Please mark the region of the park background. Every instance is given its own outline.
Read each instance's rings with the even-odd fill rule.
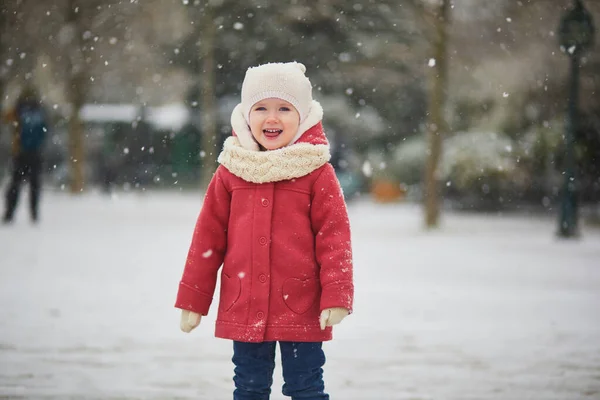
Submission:
[[[582,205],[599,203],[600,149],[600,56],[593,43],[597,33],[591,31],[589,46],[565,44],[560,25],[573,2],[568,0],[535,1],[417,0],[395,1],[293,1],[289,2],[212,0],[110,1],[46,1],[10,0],[1,6],[0,83],[3,111],[12,108],[24,83],[35,83],[53,117],[53,127],[46,151],[47,183],[75,193],[103,184],[122,190],[159,188],[182,189],[204,187],[212,174],[222,142],[230,133],[229,116],[237,101],[246,68],[262,63],[297,60],[304,63],[325,113],[324,125],[332,144],[332,160],[349,199],[356,194],[370,194],[383,201],[403,197],[417,202],[441,193],[449,206],[485,210],[512,209],[528,206],[556,211],[565,179],[567,146],[565,121],[572,82],[569,58],[575,52],[579,60],[578,101],[573,137],[578,198]],[[10,126],[3,125],[0,140],[0,169],[6,177],[10,148]],[[600,5],[597,1],[581,2],[592,22],[599,19]]]
[[[231,133],[229,115],[238,101],[245,69],[264,62],[302,61],[325,112],[324,127],[331,142],[332,160],[347,199],[355,243],[357,312],[341,325],[330,352],[332,393],[347,399],[591,399],[600,396],[600,327],[597,315],[600,289],[600,56],[598,38],[599,0],[292,0],[286,3],[267,0],[6,0],[0,6],[0,95],[3,114],[13,107],[24,85],[35,84],[53,121],[45,151],[44,191],[39,226],[28,224],[23,203],[13,226],[0,228],[0,395],[10,398],[228,398],[231,382],[228,343],[213,338],[210,318],[196,336],[182,337],[172,304],[203,191],[214,170],[223,140]],[[10,168],[11,125],[0,124],[0,180],[5,188]],[[397,318],[383,327],[382,315],[396,309]]]

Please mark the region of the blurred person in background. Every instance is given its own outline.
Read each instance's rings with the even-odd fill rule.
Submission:
[[[14,107],[4,117],[4,121],[13,126],[12,150],[12,176],[6,191],[5,204],[5,210],[3,218],[3,223],[7,224],[12,222],[17,205],[22,184],[28,181],[30,189],[30,214],[32,222],[37,222],[39,218],[39,206],[42,166],[42,150],[48,132],[47,116],[37,92],[34,86],[28,84],[23,89]]]

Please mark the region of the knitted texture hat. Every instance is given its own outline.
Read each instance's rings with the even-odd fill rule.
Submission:
[[[292,104],[296,109],[300,116],[300,123],[302,123],[310,111],[312,103],[312,87],[308,78],[304,75],[306,68],[303,64],[295,62],[287,63],[269,63],[249,68],[246,73],[242,86],[241,93],[241,106],[247,123],[249,124],[249,114],[252,107],[255,103],[268,98],[277,98],[282,99]]]

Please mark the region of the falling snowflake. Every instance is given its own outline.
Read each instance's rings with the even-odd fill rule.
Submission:
[[[369,161],[365,161],[365,162],[362,167],[362,171],[364,175],[368,177],[372,176],[373,169]]]

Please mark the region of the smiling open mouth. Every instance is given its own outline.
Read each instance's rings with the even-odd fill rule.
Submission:
[[[284,131],[280,129],[264,129],[263,131],[264,135],[270,138],[272,138],[276,137]]]

